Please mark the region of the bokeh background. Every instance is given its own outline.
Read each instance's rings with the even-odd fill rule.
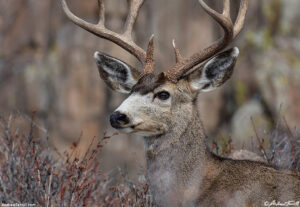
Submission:
[[[102,137],[105,131],[110,135],[115,131],[109,126],[108,116],[126,97],[109,90],[99,76],[93,57],[94,51],[99,50],[139,67],[134,57],[112,43],[98,38],[71,23],[63,13],[59,0],[0,0],[0,115],[5,117],[13,112],[29,118],[33,110],[36,111],[36,123],[50,136],[50,143],[60,151],[68,150],[75,142],[79,141],[76,151],[77,156],[84,154],[93,137]],[[299,0],[250,0],[245,28],[231,46],[239,46],[240,55],[232,78],[219,90],[199,95],[198,106],[207,134],[211,140],[218,142],[222,137],[231,137],[236,149],[245,149],[256,150],[254,137],[253,122],[259,134],[263,136],[274,128],[279,118],[283,116],[290,129],[300,128],[300,25]],[[144,49],[151,34],[155,34],[155,48],[156,70],[161,71],[169,69],[175,62],[171,42],[174,37],[183,55],[188,56],[205,47],[221,36],[222,32],[215,22],[204,12],[197,0],[146,0],[142,8],[134,30],[134,37]],[[118,166],[127,169],[130,173],[139,169],[143,170],[144,163],[143,152],[143,138],[134,136],[118,135],[107,141],[102,157],[107,168]],[[106,8],[106,24],[108,28],[120,32],[126,18],[128,5],[126,0],[104,0]],[[91,22],[97,22],[98,9],[96,0],[68,0],[71,10],[77,15]],[[222,0],[208,2],[220,12]],[[232,0],[233,17],[237,12],[239,1]]]

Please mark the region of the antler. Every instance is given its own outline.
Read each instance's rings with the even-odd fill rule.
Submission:
[[[140,75],[142,76],[149,73],[153,73],[154,71],[154,36],[153,34],[150,38],[147,50],[146,64],[145,65],[143,73]]]
[[[83,20],[72,13],[68,7],[66,0],[61,0],[63,9],[68,18],[77,25],[90,32],[101,38],[103,38],[113,42],[121,47],[126,50],[137,58],[142,64],[144,67],[146,64],[146,56],[147,58],[146,52],[133,42],[132,37],[132,33],[133,27],[138,15],[138,13],[144,1],[145,0],[130,0],[130,7],[128,16],[125,24],[124,31],[122,34],[117,33],[110,30],[105,27],[105,8],[102,0],[98,0],[99,9],[100,11],[99,16],[99,20],[98,24],[89,23]]]
[[[203,0],[199,0],[199,2],[205,11],[223,28],[224,32],[224,36],[210,46],[201,51],[194,54],[188,58],[184,59],[181,56],[178,49],[175,47],[175,43],[173,41],[173,46],[175,51],[176,57],[177,62],[173,68],[166,72],[165,76],[166,75],[168,79],[176,83],[180,77],[191,69],[195,66],[204,61],[212,57],[212,56],[226,48],[230,43],[240,32],[243,27],[247,9],[248,7],[248,0],[241,0],[239,12],[236,21],[234,25],[233,24],[230,15],[230,0],[224,0],[224,4],[223,13],[221,14],[210,8]]]

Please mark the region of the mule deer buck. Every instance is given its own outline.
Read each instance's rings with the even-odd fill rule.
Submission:
[[[248,5],[248,0],[241,0],[238,15],[234,24],[230,17],[230,0],[224,0],[223,14],[221,14],[210,8],[203,0],[198,0],[202,7],[224,30],[224,36],[203,50],[194,54],[188,58],[183,58],[173,40],[176,64],[166,72],[154,74],[154,54],[153,35],[150,39],[146,52],[132,41],[132,29],[144,0],[131,0],[129,11],[123,34],[119,34],[107,29],[104,23],[104,8],[103,1],[99,0],[100,19],[98,24],[91,24],[75,16],[69,9],[65,0],[61,0],[64,11],[70,20],[84,29],[102,38],[112,41],[136,57],[144,67],[142,72],[120,60],[105,54],[96,51],[94,55],[101,77],[110,88],[116,91],[130,95],[110,116],[110,122],[113,127],[124,133],[134,133],[142,135],[145,141],[147,168],[147,178],[156,204],[161,206],[265,206],[267,201],[292,202],[300,201],[300,173],[293,172],[277,169],[264,163],[246,160],[237,160],[222,158],[213,154],[206,145],[206,137],[200,117],[195,105],[197,97],[201,92],[207,92],[216,89],[228,80],[232,74],[239,52],[236,47],[223,51],[238,35],[243,26]]]

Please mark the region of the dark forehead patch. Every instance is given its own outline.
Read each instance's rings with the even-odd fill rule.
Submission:
[[[163,73],[158,74],[160,75],[155,75],[152,73],[149,74],[147,74],[140,78],[136,84],[133,87],[131,91],[131,93],[139,93],[142,95],[144,95],[153,91],[155,91],[153,90],[166,82],[166,78]]]

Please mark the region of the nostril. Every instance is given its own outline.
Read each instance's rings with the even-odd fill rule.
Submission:
[[[121,124],[122,125],[124,125],[129,123],[129,119],[126,115],[119,112],[114,112],[114,113],[110,115],[110,120],[111,126],[118,129],[118,128],[122,128]]]
[[[118,119],[118,121],[122,123],[123,124],[128,124],[129,122],[129,121],[128,117],[124,114],[119,114]]]
[[[114,113],[110,115],[110,123],[112,127],[117,129],[120,128],[120,123],[118,123],[117,119],[118,121],[117,117],[119,117]]]

